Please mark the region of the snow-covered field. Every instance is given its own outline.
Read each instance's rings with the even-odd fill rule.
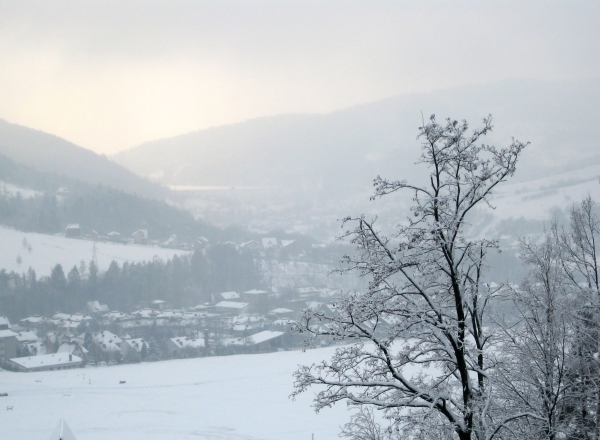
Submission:
[[[315,350],[272,353],[268,354],[202,358],[97,368],[31,373],[16,373],[0,371],[0,393],[7,392],[8,397],[0,397],[0,438],[4,440],[48,440],[60,418],[64,418],[78,440],[178,440],[193,439],[216,440],[310,440],[313,433],[315,440],[335,439],[341,425],[348,421],[350,414],[343,403],[315,415],[311,407],[312,393],[308,392],[293,401],[287,397],[292,390],[293,372],[299,364],[306,364],[329,358],[334,348],[315,349]],[[8,405],[14,408],[10,411],[4,409]]]
[[[26,188],[2,181],[0,181],[0,192],[5,195],[15,196],[19,193],[23,199],[34,197],[42,194],[41,192]]]
[[[0,226],[0,243],[2,243],[2,251],[0,255],[0,268],[9,271],[26,272],[30,266],[36,271],[37,275],[49,275],[52,267],[59,263],[64,267],[65,275],[74,265],[78,265],[83,259],[88,265],[91,260],[93,253],[93,242],[88,240],[67,238],[62,236],[57,236],[34,233],[27,233]],[[101,271],[105,271],[113,260],[121,264],[126,261],[135,262],[152,260],[156,256],[165,260],[171,258],[176,254],[183,255],[184,251],[147,246],[98,242],[96,248],[98,265]],[[30,251],[24,244],[24,238],[29,244]],[[19,265],[18,256],[21,261]]]
[[[492,203],[496,208],[493,212],[496,219],[517,218],[522,217],[528,219],[547,220],[552,209],[556,208],[563,209],[570,209],[574,204],[578,204],[589,193],[596,201],[600,201],[600,187],[598,180],[600,173],[600,165],[595,164],[577,170],[561,173],[523,182],[513,183],[509,179],[507,183],[499,185],[492,198]]]

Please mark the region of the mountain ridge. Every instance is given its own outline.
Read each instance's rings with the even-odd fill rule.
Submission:
[[[81,180],[93,184],[102,184],[131,193],[138,193],[146,197],[157,198],[164,198],[168,193],[167,189],[154,182],[148,181],[109,159],[104,155],[100,155],[55,135],[9,122],[0,118],[0,153],[17,162],[43,172],[50,172]]]
[[[500,147],[509,144],[511,135],[523,141],[533,141],[524,154],[517,178],[539,177],[550,170],[565,169],[600,161],[600,152],[597,141],[600,131],[594,122],[600,114],[596,103],[600,98],[600,79],[575,81],[506,80],[491,84],[458,87],[431,92],[397,96],[324,114],[290,114],[257,118],[238,123],[195,131],[177,136],[148,142],[115,155],[112,159],[140,175],[149,176],[167,185],[269,186],[291,188],[329,189],[336,193],[345,187],[351,192],[369,185],[378,173],[393,178],[403,173],[407,178],[420,178],[412,166],[418,159],[418,143],[415,139],[423,116],[427,119],[430,111],[438,114],[438,121],[447,115],[461,119],[466,118],[474,128],[481,119],[491,113],[497,130],[488,139]],[[581,156],[576,161],[574,151]]]

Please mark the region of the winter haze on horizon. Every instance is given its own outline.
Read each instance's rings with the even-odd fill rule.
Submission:
[[[355,440],[600,440],[600,113],[600,2],[592,1],[185,0],[0,0],[0,415],[0,439],[93,440],[323,440],[342,437]]]
[[[405,93],[424,92],[452,87],[493,82],[509,78],[564,80],[597,77],[600,70],[600,55],[598,51],[600,4],[593,2],[502,1],[498,2],[369,2],[365,1],[149,2],[2,2],[0,6],[0,35],[4,43],[0,52],[0,119],[52,133],[98,153],[111,154],[148,141],[258,117],[289,113],[324,113]]]

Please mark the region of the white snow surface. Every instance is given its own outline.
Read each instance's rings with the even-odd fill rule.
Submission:
[[[89,240],[67,238],[63,236],[58,236],[18,231],[0,225],[0,240],[3,250],[0,254],[0,269],[13,270],[18,273],[26,272],[30,266],[35,270],[37,275],[50,275],[52,267],[57,264],[61,264],[66,275],[74,265],[78,266],[83,259],[88,266],[92,258],[93,252],[93,242]],[[100,271],[105,271],[113,260],[122,265],[125,261],[132,262],[151,261],[155,256],[165,260],[169,259],[176,255],[182,255],[186,251],[131,244],[126,245],[117,243],[97,242],[96,249],[98,264]],[[24,237],[31,246],[31,253],[23,245]],[[21,264],[16,263],[19,255],[22,260]]]
[[[336,439],[340,426],[349,420],[350,414],[343,403],[315,414],[311,406],[313,391],[303,393],[295,402],[288,398],[293,388],[293,373],[299,364],[308,364],[330,358],[335,348],[330,348],[252,355],[200,358],[105,367],[26,373],[0,371],[0,392],[8,392],[8,397],[0,397],[2,406],[13,406],[13,411],[1,411],[0,436],[3,440],[48,439],[60,418],[66,420],[77,440],[200,440],[307,440],[314,432],[315,440]]]
[[[491,198],[491,203],[495,208],[493,212],[496,219],[517,218],[548,220],[552,208],[569,209],[575,204],[580,203],[583,198],[589,194],[595,201],[600,201],[600,186],[597,181],[600,174],[600,165],[594,164],[587,167],[571,171],[550,175],[543,178],[521,182],[511,182],[509,178],[506,183],[499,185]]]
[[[23,199],[31,198],[42,194],[44,193],[31,189],[22,187],[9,183],[0,180],[0,192],[5,195],[11,196],[15,196],[19,193]]]

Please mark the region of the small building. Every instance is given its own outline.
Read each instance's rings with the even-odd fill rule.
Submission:
[[[85,362],[87,360],[88,350],[84,347],[81,346],[78,342],[74,341],[67,342],[63,342],[58,348],[57,353],[65,353],[74,355],[80,358]]]
[[[65,236],[71,238],[79,238],[82,236],[82,232],[81,228],[79,224],[69,224],[65,229]]]
[[[9,330],[11,327],[10,323],[7,317],[5,316],[0,316],[0,330]]]
[[[17,345],[18,345],[17,334],[11,330],[5,329],[0,331],[0,365],[4,364],[9,358],[16,357]]]
[[[38,342],[38,338],[36,334],[30,331],[23,331],[21,332],[17,332],[15,336],[17,340],[17,346],[16,350],[17,354],[13,357],[18,357],[35,354],[30,349],[31,344],[35,344]]]
[[[86,312],[95,315],[104,313],[108,313],[110,310],[108,306],[104,304],[101,304],[97,301],[91,301],[86,303]]]
[[[151,303],[152,307],[156,310],[164,311],[167,307],[167,302],[163,300],[160,300],[156,299],[158,300],[153,300]]]
[[[27,328],[39,328],[45,325],[48,321],[47,317],[43,317],[38,315],[34,315],[20,320],[21,325],[22,325]]]
[[[123,341],[117,336],[109,331],[103,330],[92,337],[93,345],[91,350],[96,360],[100,359],[105,361],[118,360],[121,358],[121,345]]]
[[[83,367],[85,362],[80,358],[74,355],[66,353],[55,353],[46,355],[26,357],[9,359],[8,366],[14,370],[24,372],[41,371],[67,369]]]
[[[247,302],[253,304],[265,302],[268,296],[268,292],[263,290],[253,289],[242,293],[242,299]]]
[[[265,248],[274,248],[278,246],[277,239],[273,237],[269,237],[265,238],[262,238],[262,247]]]
[[[229,291],[227,292],[222,292],[218,294],[217,293],[217,297],[221,300],[228,301],[236,300],[240,299],[240,294],[234,291]]]
[[[267,314],[278,317],[288,317],[294,314],[294,311],[290,309],[284,308],[277,308],[272,310]]]
[[[251,241],[247,241],[240,244],[239,248],[243,250],[256,251],[261,249],[261,244],[255,240],[249,240]]]
[[[194,356],[199,354],[199,350],[205,347],[205,341],[199,338],[197,339],[191,339],[186,336],[182,337],[170,338],[167,342],[167,349],[170,356],[175,357],[179,357]]]
[[[160,247],[175,248],[179,246],[179,242],[178,238],[176,234],[172,234],[168,239],[158,245],[162,246]]]
[[[204,249],[209,245],[209,241],[207,238],[203,237],[198,237],[193,243],[194,248],[198,250],[200,250]]]
[[[123,340],[121,344],[121,351],[123,360],[131,362],[138,362],[142,360],[142,352],[145,346],[146,350],[148,350],[149,346],[147,342],[142,338],[131,338]]]
[[[303,247],[298,241],[294,240],[281,240],[281,249],[289,254],[297,254],[303,251]]]
[[[256,352],[262,352],[275,350],[280,344],[281,338],[286,333],[279,331],[274,331],[267,330],[260,332],[246,338],[246,345],[249,349],[249,351]]]
[[[109,241],[116,242],[121,242],[121,235],[119,232],[115,231],[112,231],[107,234],[107,236]]]
[[[215,305],[215,311],[223,313],[233,313],[237,314],[242,313],[246,311],[249,304],[243,302],[225,301],[221,301]]]
[[[138,229],[132,234],[134,241],[135,244],[146,245],[148,242],[148,230],[146,229]]]

